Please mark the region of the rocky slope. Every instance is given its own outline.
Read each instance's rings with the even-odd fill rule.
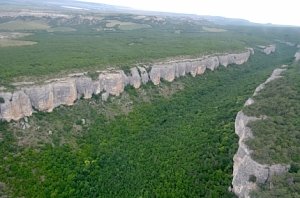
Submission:
[[[267,117],[263,115],[259,117],[250,117],[246,115],[241,111],[237,115],[235,122],[235,131],[239,138],[239,146],[238,150],[233,159],[234,160],[232,188],[233,192],[239,197],[244,198],[249,198],[250,194],[249,193],[257,188],[257,184],[263,184],[267,182],[274,175],[283,173],[289,170],[289,165],[275,164],[271,165],[267,164],[260,164],[251,158],[252,149],[251,151],[245,142],[250,138],[254,138],[250,128],[246,125],[250,122],[261,119],[267,119]],[[266,84],[278,78],[282,78],[281,73],[286,70],[283,65],[283,68],[279,68],[274,70],[271,76],[263,83],[257,87],[253,95],[254,96],[258,94],[263,89],[264,89]],[[251,98],[246,101],[245,106],[252,105],[255,101]]]
[[[180,60],[158,63],[152,66],[142,67],[134,67],[130,69],[130,73],[126,75],[124,71],[120,70],[110,70],[99,72],[98,78],[94,80],[90,77],[83,74],[76,76],[48,81],[44,84],[40,85],[30,85],[20,88],[12,93],[8,92],[0,92],[0,120],[4,120],[9,121],[14,120],[18,120],[24,117],[29,116],[35,111],[43,111],[50,112],[55,108],[61,105],[73,105],[76,100],[80,98],[90,99],[93,94],[101,94],[103,100],[107,99],[109,95],[116,96],[120,95],[124,90],[125,86],[130,85],[138,89],[142,84],[146,84],[150,81],[155,85],[159,85],[161,80],[165,80],[171,82],[176,78],[189,74],[193,76],[200,75],[204,73],[208,69],[212,71],[222,65],[226,67],[231,64],[241,64],[245,63],[253,52],[253,49],[248,49],[244,52],[235,54],[227,54],[208,56],[201,58]]]

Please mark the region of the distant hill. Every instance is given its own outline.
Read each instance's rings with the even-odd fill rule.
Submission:
[[[47,8],[62,10],[85,10],[106,12],[121,13],[143,14],[146,15],[159,15],[180,17],[185,16],[183,17],[188,17],[196,19],[200,19],[208,21],[218,25],[235,25],[244,26],[263,25],[261,24],[253,23],[247,20],[243,19],[225,18],[226,17],[216,16],[197,15],[189,14],[184,14],[163,12],[145,11],[137,10],[127,7],[117,6],[99,3],[82,2],[75,0],[66,0],[62,1],[58,0],[48,0],[44,1],[34,0],[0,0],[0,7],[8,7],[13,6],[14,8],[18,7],[23,8],[30,8],[28,7],[48,9]]]
[[[68,9],[81,10],[79,9],[86,10],[94,10],[108,12],[124,12],[130,10],[130,8],[123,7],[104,4],[98,3],[82,2],[74,0],[66,0],[62,1],[58,0],[48,0],[44,1],[34,0],[0,0],[0,5],[1,7],[6,6],[10,6],[23,8],[27,8],[31,6],[35,8],[49,8],[54,9],[52,8],[59,9]]]
[[[219,25],[241,25],[245,26],[262,25],[260,24],[254,23],[244,19],[229,18],[217,16],[199,16],[202,18]]]

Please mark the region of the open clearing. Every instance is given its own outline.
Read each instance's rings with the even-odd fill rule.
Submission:
[[[44,22],[40,21],[25,21],[15,20],[17,21],[12,21],[0,24],[0,30],[7,30],[11,31],[18,30],[45,30],[49,28],[50,28],[50,26]]]
[[[6,39],[0,39],[0,47],[10,47],[25,46],[37,44],[37,42],[29,41],[16,40]]]
[[[205,26],[201,28],[206,32],[215,32],[213,33],[221,32],[225,32],[228,30],[217,28],[208,27]]]
[[[46,31],[50,32],[72,32],[76,31],[76,29],[69,27],[53,27],[55,28],[51,28]]]
[[[120,30],[134,30],[138,29],[151,28],[151,26],[146,24],[142,24],[130,22],[123,22],[116,20],[108,20],[106,26],[106,27],[111,28],[117,26],[118,26]]]
[[[0,39],[12,39],[21,38],[23,37],[32,35],[31,33],[27,33],[13,32],[0,32]]]

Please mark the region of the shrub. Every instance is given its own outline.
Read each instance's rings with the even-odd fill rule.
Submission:
[[[249,178],[249,180],[247,181],[255,183],[257,179],[255,175],[250,175]]]
[[[5,101],[3,97],[0,97],[0,104],[5,103]]]

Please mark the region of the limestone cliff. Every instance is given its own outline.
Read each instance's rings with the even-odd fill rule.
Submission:
[[[219,60],[220,64],[226,67],[231,64],[236,64],[240,65],[246,62],[247,60],[246,61],[245,57],[249,57],[251,52],[253,51],[249,50],[247,53],[241,54],[230,54],[217,57],[219,58]]]
[[[201,75],[208,69],[213,71],[221,65],[226,67],[231,64],[243,64],[248,60],[253,49],[246,49],[248,50],[242,53],[216,55],[193,59],[184,59],[166,62],[161,62],[151,66],[144,66],[134,67],[130,69],[130,73],[127,75],[121,70],[108,70],[99,72],[98,78],[94,81],[84,73],[68,76],[67,78],[51,80],[39,85],[28,85],[27,87],[23,87],[12,93],[8,92],[0,92],[0,98],[3,98],[0,102],[0,120],[7,120],[5,121],[16,120],[31,115],[33,110],[50,112],[55,108],[61,105],[73,105],[76,100],[80,98],[89,99],[93,95],[101,94],[102,100],[107,100],[110,95],[115,96],[119,96],[127,85],[130,85],[137,89],[143,84],[147,84],[150,80],[154,85],[158,85],[163,80],[170,82],[174,81],[174,79],[189,74],[192,76]]]
[[[100,92],[103,91],[109,94],[114,96],[118,96],[123,92],[125,87],[128,83],[128,78],[122,70],[119,70],[115,71],[105,71],[99,74],[99,76]]]
[[[295,61],[299,61],[300,59],[300,52],[296,52],[294,58],[295,56]]]
[[[135,67],[134,67],[130,69],[131,73],[131,76],[129,76],[129,84],[133,86],[133,87],[137,89],[138,88],[141,86],[141,75],[140,77],[139,72],[137,68]]]
[[[4,99],[4,103],[0,103],[0,119],[1,119],[9,121],[14,120],[18,120],[23,117],[32,115],[32,111],[31,102],[28,96],[22,91],[17,91],[13,93],[0,93],[0,96]]]
[[[257,184],[263,184],[267,182],[272,176],[276,174],[280,174],[288,171],[289,167],[288,165],[275,164],[271,165],[267,164],[261,164],[257,162],[251,158],[251,154],[253,151],[245,144],[248,139],[254,138],[250,128],[247,126],[250,122],[261,119],[265,119],[267,116],[262,116],[258,118],[254,117],[250,117],[246,115],[241,111],[237,114],[235,122],[235,131],[239,138],[239,146],[238,150],[233,159],[234,160],[232,188],[233,192],[239,197],[244,198],[249,198],[250,194],[249,193],[257,188]],[[283,69],[279,68],[274,70],[271,76],[263,83],[257,87],[253,95],[254,96],[258,94],[264,88],[266,84],[276,79],[280,78],[281,73],[287,69]],[[253,105],[255,102],[251,97],[246,101],[245,106]]]
[[[220,64],[226,67],[231,64],[236,64],[240,65],[246,62],[250,56],[251,52],[249,49],[247,52],[236,54],[228,54],[216,56],[207,57],[199,59],[193,59],[161,63],[152,66],[149,76],[154,85],[158,85],[161,79],[171,82],[177,77],[183,76],[187,74],[194,76],[203,74],[207,69],[213,71],[219,67]]]
[[[262,47],[262,51],[266,54],[268,55],[275,52],[276,50],[276,45],[274,44],[266,46],[260,46]]]

